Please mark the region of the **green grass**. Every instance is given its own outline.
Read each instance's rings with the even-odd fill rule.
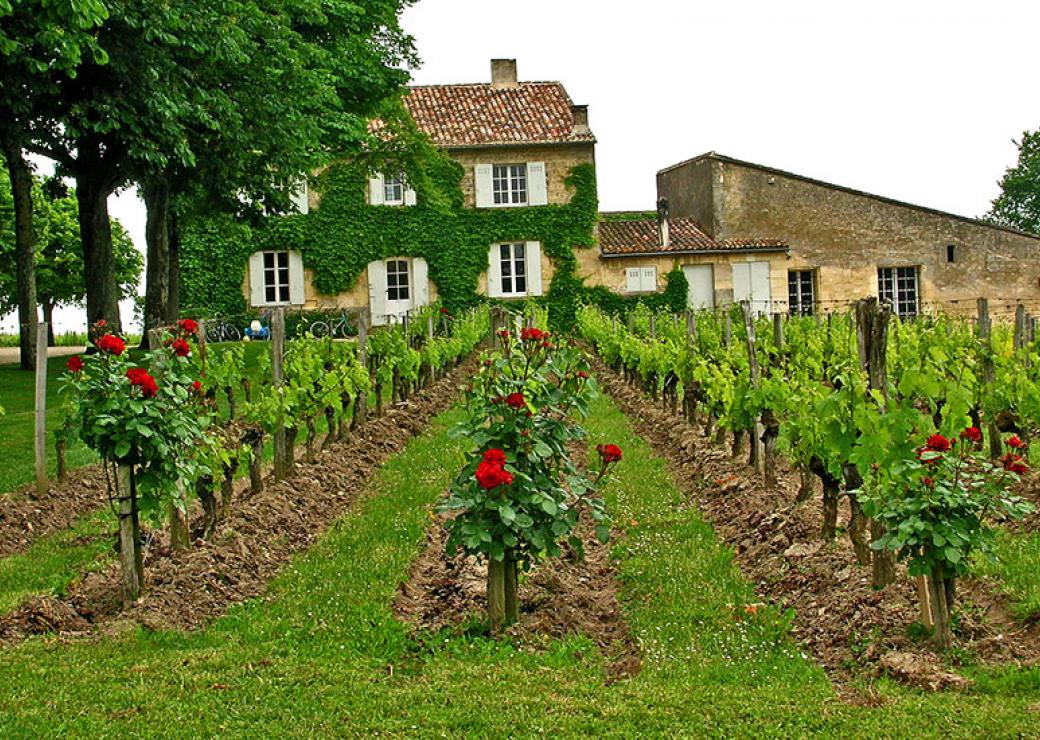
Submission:
[[[1020,619],[1028,619],[1040,616],[1040,533],[1010,533],[999,530],[992,560],[979,558],[977,564],[980,575],[993,576],[1000,588],[1010,597],[1014,616]]]
[[[115,558],[113,551],[115,520],[110,511],[105,509],[82,519],[71,528],[39,539],[25,552],[12,555],[0,560],[0,614],[14,609],[28,597],[38,595],[63,595],[69,584],[84,573],[98,569]]]
[[[662,462],[632,432],[623,416],[605,399],[594,404],[590,442],[617,441],[626,451],[608,500],[618,522],[629,530],[615,547],[626,617],[644,649],[644,671],[633,679],[607,684],[602,656],[582,637],[551,642],[539,653],[473,635],[442,634],[420,642],[392,617],[390,607],[397,586],[420,547],[428,512],[461,462],[461,441],[449,439],[445,430],[461,415],[457,409],[438,418],[432,429],[384,467],[366,498],[310,550],[294,560],[271,585],[268,598],[240,605],[205,631],[189,634],[140,631],[123,638],[66,644],[42,638],[0,650],[0,737],[47,735],[290,736],[364,735],[411,736],[601,735],[606,736],[923,736],[948,737],[1036,735],[1038,717],[1025,708],[1040,700],[1040,669],[981,673],[974,693],[926,695],[883,681],[876,686],[887,705],[872,710],[840,704],[822,671],[805,658],[786,634],[786,617],[771,608],[751,619],[734,618],[754,595],[733,564],[732,556],[675,487]]]

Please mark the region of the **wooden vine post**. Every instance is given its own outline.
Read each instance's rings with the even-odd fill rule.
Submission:
[[[977,325],[982,354],[983,378],[987,391],[992,387],[995,381],[995,368],[992,355],[991,330],[988,302],[987,298],[979,298],[977,304],[978,316]],[[989,440],[990,454],[993,459],[999,458],[1002,453],[1002,441],[994,419],[987,417],[987,436]]]
[[[367,309],[361,309],[358,318],[358,361],[362,368],[368,369],[367,360],[367,341],[369,321]],[[366,423],[368,404],[367,391],[359,391],[355,401],[355,408],[352,423],[352,430]]]
[[[860,368],[867,376],[869,389],[880,395],[882,411],[888,408],[887,343],[889,322],[891,317],[890,303],[880,305],[876,297],[869,297],[856,302],[857,343]],[[895,557],[891,550],[874,550],[872,561],[872,585],[876,588],[882,588],[894,582],[896,573]],[[886,528],[875,519],[870,519],[871,541],[877,541],[885,534]]]
[[[285,343],[285,317],[283,308],[276,308],[272,316],[271,333],[271,344],[272,358],[271,363],[273,392],[281,395],[284,383],[284,371],[283,367]],[[274,441],[274,473],[276,481],[285,480],[289,475],[289,456],[283,404],[279,403],[278,412],[273,435]]]
[[[138,503],[133,468],[129,465],[118,465],[116,471],[115,484],[119,521],[119,555],[121,567],[123,603],[128,606],[139,598],[143,585],[143,556],[141,544]]]
[[[169,502],[167,513],[169,526],[170,548],[175,552],[187,550],[190,545],[190,538],[187,517],[186,513],[173,502]],[[160,332],[156,329],[149,329],[148,334],[148,347],[153,350],[163,347]],[[180,500],[185,500],[185,490],[183,482],[178,479],[175,483]]]
[[[434,320],[432,315],[427,317],[427,342],[432,343],[434,339]],[[428,383],[432,385],[436,380],[436,369],[432,360],[430,361],[428,370],[429,374]]]
[[[772,487],[777,485],[776,464],[776,448],[780,430],[780,423],[772,409],[768,408],[762,410],[761,419],[762,465],[764,481],[767,486]],[[778,312],[772,314],[773,341],[777,353],[776,362],[782,365],[784,348],[783,321],[782,315]]]
[[[46,463],[46,391],[48,344],[48,323],[40,322],[36,326],[35,349],[35,435],[34,439],[36,492],[38,496],[43,497],[48,493],[48,485]]]
[[[757,389],[760,385],[761,377],[755,345],[756,341],[753,312],[749,301],[741,301],[741,310],[743,315],[749,364],[750,384],[753,389]],[[758,433],[758,428],[761,420],[756,419],[753,423],[751,433],[749,462],[757,469],[761,458],[759,454],[760,435]]]

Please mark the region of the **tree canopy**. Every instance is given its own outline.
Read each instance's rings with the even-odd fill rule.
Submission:
[[[987,217],[995,223],[1033,233],[1040,234],[1040,130],[1024,133],[1019,145],[1019,155],[1017,164],[1007,170],[1000,182],[1001,193],[993,202]]]

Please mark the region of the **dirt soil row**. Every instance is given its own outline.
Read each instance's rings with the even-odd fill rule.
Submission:
[[[432,386],[389,408],[382,417],[372,418],[353,435],[319,455],[315,463],[297,462],[295,476],[278,484],[268,475],[262,493],[251,497],[243,492],[233,504],[230,517],[222,523],[213,542],[196,539],[189,551],[173,554],[165,532],[152,532],[145,551],[145,594],[127,610],[122,607],[118,563],[72,584],[64,598],[36,597],[0,618],[0,640],[11,641],[35,634],[58,633],[72,636],[93,633],[115,633],[140,625],[150,629],[194,629],[223,614],[230,605],[262,594],[270,580],[294,554],[313,544],[333,521],[356,502],[374,471],[430,425],[431,419],[457,401],[462,383],[474,373],[476,359],[470,359]],[[201,519],[194,520],[192,532],[201,532]]]
[[[915,585],[903,569],[897,581],[880,593],[871,587],[869,567],[858,566],[849,540],[841,534],[832,544],[821,541],[822,496],[818,495],[801,504],[797,503],[798,474],[783,465],[776,488],[768,488],[745,460],[733,460],[729,449],[719,447],[683,419],[662,410],[651,398],[627,384],[622,377],[597,360],[595,369],[603,387],[629,417],[637,431],[666,460],[678,484],[718,534],[734,551],[740,567],[762,600],[795,612],[793,632],[841,688],[854,674],[888,672],[905,681],[929,689],[965,686],[969,682],[945,668],[943,662],[907,629],[920,618]],[[983,663],[1034,665],[1040,662],[1040,626],[1017,623],[1008,613],[1006,601],[990,584],[965,578],[958,586],[958,617],[956,632],[959,648]],[[841,522],[848,519],[847,502],[842,502]]]

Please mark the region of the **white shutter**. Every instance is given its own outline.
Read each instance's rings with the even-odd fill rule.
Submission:
[[[475,188],[475,205],[479,208],[493,206],[492,164],[476,164],[474,168]]]
[[[251,303],[252,306],[261,306],[267,303],[264,283],[263,252],[256,252],[249,256],[249,276]]]
[[[369,205],[383,205],[385,196],[384,185],[384,178],[380,172],[369,179]]]
[[[367,271],[369,290],[369,308],[372,326],[386,324],[386,316],[387,310],[386,303],[387,295],[386,268],[384,260],[369,262]]]
[[[417,198],[416,197],[416,191],[410,188],[404,189],[404,206],[415,206]]]
[[[425,306],[429,304],[429,289],[428,266],[427,261],[421,257],[417,257],[412,260],[413,299],[412,304],[413,308]]]
[[[770,263],[765,261],[756,261],[749,264],[752,299],[756,311],[760,313],[767,313],[771,310],[772,302],[770,284]]]
[[[300,181],[296,182],[291,193],[291,201],[301,215],[309,213],[308,183],[306,177]]]
[[[656,292],[657,288],[656,267],[645,267],[641,269],[640,289],[644,292]]]
[[[489,264],[487,274],[487,293],[488,297],[496,298],[502,296],[501,279],[500,248],[499,244],[492,244],[489,250]]]
[[[640,284],[641,268],[635,267],[626,269],[626,291],[631,293],[640,292]]]
[[[528,295],[535,296],[542,296],[542,290],[541,256],[540,243],[536,241],[527,241],[525,251]]]
[[[546,168],[544,162],[527,162],[527,170],[528,204],[533,206],[544,205],[548,204]]]
[[[304,271],[301,252],[291,251],[288,253],[289,267],[289,301],[291,305],[303,305],[305,300]]]

